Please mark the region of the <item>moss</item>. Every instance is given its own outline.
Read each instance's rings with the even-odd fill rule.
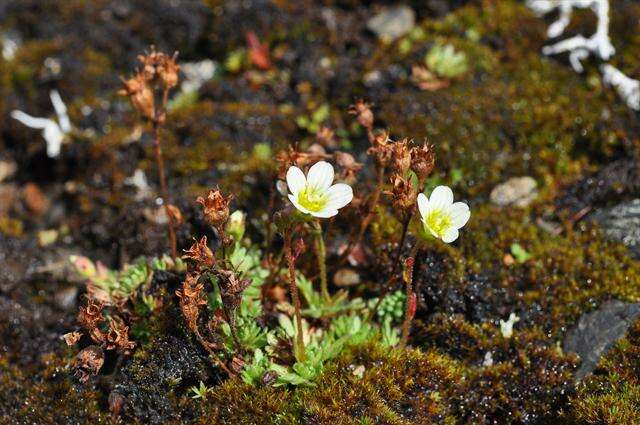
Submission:
[[[640,374],[638,370],[638,365],[640,361],[640,321],[636,321],[628,330],[626,336],[617,343],[601,360],[597,368],[578,388],[577,394],[572,398],[571,403],[572,408],[569,416],[577,422],[593,424],[628,424],[635,423],[640,415]]]
[[[314,387],[306,389],[286,390],[274,388],[257,388],[245,385],[236,380],[227,382],[211,390],[211,397],[204,402],[195,402],[201,410],[200,423],[280,423],[357,424],[366,418],[373,423],[392,424],[429,423],[453,421],[451,396],[464,385],[461,366],[446,356],[433,352],[387,350],[376,344],[357,348],[344,354],[327,368]],[[364,366],[362,377],[354,372],[354,368]]]
[[[0,407],[0,422],[8,424],[41,423],[53,424],[58,423],[109,423],[109,416],[104,411],[102,391],[89,387],[77,386],[72,383],[67,372],[67,361],[52,354],[42,356],[36,373],[30,373],[26,370],[17,367],[0,358]]]

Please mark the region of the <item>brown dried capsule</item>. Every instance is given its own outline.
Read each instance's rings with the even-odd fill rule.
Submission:
[[[74,363],[75,374],[79,379],[83,383],[87,381],[91,375],[96,375],[104,364],[104,352],[99,346],[91,345],[79,352],[76,356]]]

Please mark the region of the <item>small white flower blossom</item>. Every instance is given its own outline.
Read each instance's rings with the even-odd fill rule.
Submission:
[[[508,320],[506,322],[502,320],[500,320],[500,324],[501,332],[503,337],[508,339],[512,337],[513,331],[513,327],[516,322],[520,321],[520,319],[515,313],[511,313]]]
[[[290,167],[287,172],[286,177],[287,185],[290,192],[288,195],[289,199],[298,210],[306,214],[321,218],[328,218],[336,215],[339,209],[345,206],[351,202],[353,198],[353,193],[352,189],[349,185],[342,183],[332,185],[334,178],[334,170],[332,165],[324,161],[319,161],[310,168],[306,177],[301,169],[295,166]]]
[[[451,189],[446,186],[438,186],[433,191],[429,199],[424,193],[420,193],[417,199],[418,207],[425,230],[435,237],[442,239],[443,242],[450,243],[456,240],[459,235],[459,229],[465,225],[470,217],[470,211],[468,205],[462,202],[453,202],[453,194]]]

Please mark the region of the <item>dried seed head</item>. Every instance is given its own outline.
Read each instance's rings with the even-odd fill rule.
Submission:
[[[143,55],[139,55],[138,59],[141,63],[143,67],[142,74],[146,81],[160,81],[164,89],[171,89],[177,85],[179,78],[179,71],[180,67],[177,63],[177,51],[172,57],[162,52],[157,52],[152,45],[150,53]]]
[[[182,259],[188,259],[193,261],[196,263],[199,270],[212,267],[215,263],[215,259],[213,253],[207,244],[207,237],[203,236],[200,240],[195,242],[188,250],[185,250],[185,254]]]
[[[170,217],[176,225],[180,225],[184,223],[184,219],[181,212],[179,208],[172,204],[168,204],[167,207],[168,212]]]
[[[203,294],[204,286],[199,280],[200,274],[188,274],[181,289],[175,292],[180,300],[180,307],[189,328],[194,333],[198,334],[197,322],[200,312],[201,306],[207,304]]]
[[[397,173],[405,176],[411,165],[411,156],[409,148],[410,141],[408,139],[404,139],[397,142],[392,145],[393,153],[393,165]]]
[[[108,400],[109,406],[109,410],[111,414],[112,419],[115,423],[120,415],[123,406],[125,401],[125,397],[117,392],[113,390],[109,395]]]
[[[373,140],[372,145],[367,151],[369,155],[373,156],[377,164],[381,167],[385,167],[390,161],[393,155],[393,148],[387,132],[383,131],[375,135]]]
[[[391,176],[391,182],[393,186],[392,191],[387,193],[392,196],[392,202],[395,212],[402,214],[411,211],[415,204],[418,191],[416,187],[411,183],[410,179],[406,179],[397,173]]]
[[[349,113],[356,115],[358,123],[370,131],[373,128],[374,116],[371,110],[371,104],[367,103],[362,100],[358,100],[355,104],[350,107]]]
[[[104,305],[98,302],[91,298],[87,298],[87,305],[84,307],[80,307],[77,319],[80,324],[86,329],[90,331],[96,327],[100,323],[104,321],[104,317],[102,316],[102,312]]]
[[[240,305],[242,293],[251,283],[251,279],[245,279],[239,280],[235,272],[227,270],[217,270],[216,276],[218,277],[218,284],[220,288],[222,302],[226,308],[230,311],[236,310]]]
[[[316,141],[323,146],[327,148],[336,148],[338,145],[336,138],[335,133],[332,129],[326,126],[321,126],[316,133]]]
[[[278,178],[281,180],[285,180],[287,170],[293,165],[294,165],[300,168],[304,168],[308,164],[310,163],[310,155],[307,153],[298,151],[296,147],[288,146],[287,150],[281,150],[276,156],[276,160],[278,164]]]
[[[87,381],[91,375],[96,375],[104,364],[104,355],[103,351],[99,346],[91,345],[79,352],[76,356],[74,363],[75,374],[79,379],[83,383]]]
[[[141,115],[150,120],[155,119],[155,103],[153,91],[149,84],[144,72],[137,74],[133,77],[127,80],[123,80],[123,88],[117,93],[124,96],[128,96],[133,106]]]
[[[128,328],[120,318],[114,317],[109,322],[109,329],[106,334],[105,343],[105,348],[108,350],[116,349],[122,352],[126,352],[134,347],[135,343],[129,340]]]
[[[339,151],[335,153],[336,162],[342,169],[341,178],[345,180],[353,180],[361,169],[363,168],[363,164],[357,162],[351,154]]]
[[[433,171],[435,164],[435,153],[433,147],[427,143],[425,143],[419,147],[413,147],[411,150],[411,168],[418,177],[419,181],[423,182]]]
[[[206,198],[200,197],[197,198],[196,202],[200,203],[203,207],[204,214],[208,222],[217,228],[222,228],[228,219],[230,214],[229,205],[233,197],[232,195],[225,197],[218,188],[214,190],[210,190]]]
[[[75,345],[78,342],[82,335],[81,332],[74,331],[74,332],[67,333],[63,335],[63,338],[66,344],[69,346]]]

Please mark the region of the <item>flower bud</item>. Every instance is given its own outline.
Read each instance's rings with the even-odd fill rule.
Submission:
[[[236,210],[230,215],[229,220],[227,224],[226,233],[234,238],[235,241],[240,241],[244,234],[245,230],[246,214],[240,210]]]
[[[69,257],[70,264],[71,263],[75,270],[81,277],[86,279],[90,279],[96,276],[97,272],[96,268],[93,262],[86,257],[73,255]]]

